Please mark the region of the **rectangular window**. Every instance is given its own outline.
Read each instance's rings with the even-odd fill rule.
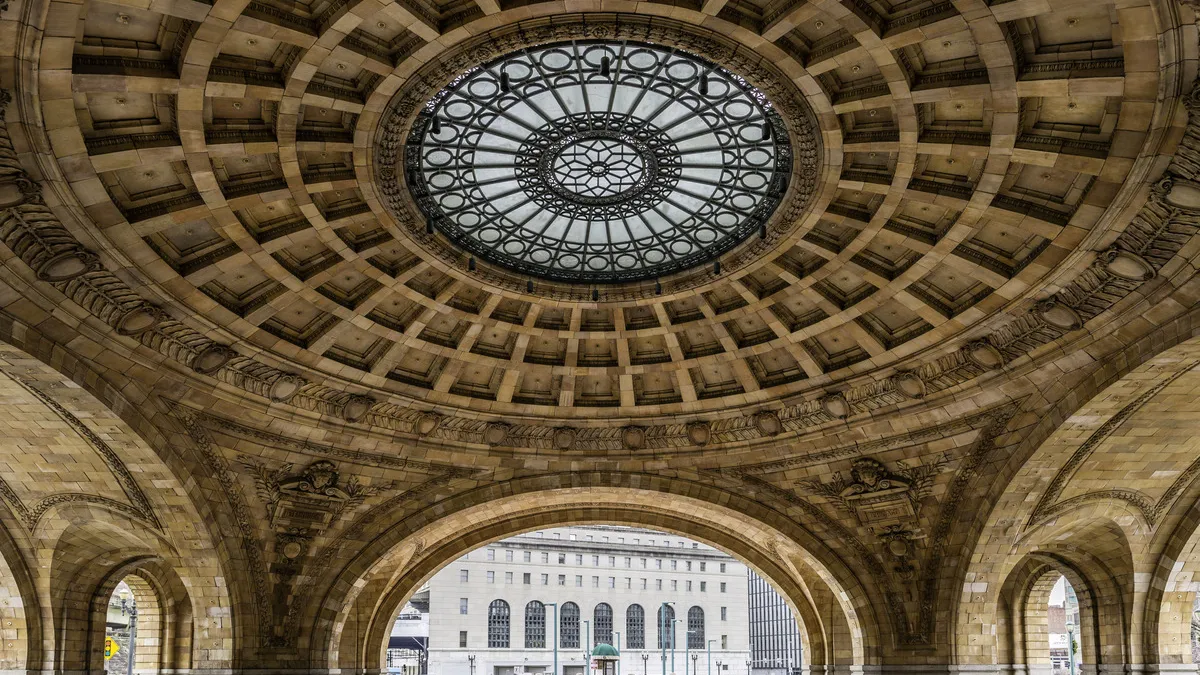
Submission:
[[[613,589],[615,589],[615,577],[608,577],[608,588]]]
[[[655,544],[655,540],[654,539],[650,539],[649,541],[649,545],[652,546]]]
[[[722,606],[720,609],[720,617],[722,621],[726,621],[727,619],[727,607]]]
[[[592,558],[592,565],[594,566],[598,566],[600,565],[599,556],[597,555],[593,555]]]
[[[460,583],[467,583],[469,579],[469,574],[468,570],[462,569],[464,570],[460,570]]]
[[[705,581],[701,581],[700,584],[700,592],[706,592],[707,590],[707,582]]]
[[[587,535],[586,539],[589,541],[593,541],[594,539],[593,535]]]
[[[523,576],[523,584],[526,585],[531,585],[531,573],[524,573]]]
[[[566,584],[566,575],[564,575],[560,574],[559,576],[558,574],[558,585],[561,586],[565,586]]]
[[[678,589],[677,580],[671,580],[671,590],[673,591],[677,591]]]
[[[592,587],[595,588],[599,588],[599,582],[600,578],[597,576],[592,576]]]
[[[560,553],[558,556],[558,564],[566,564],[566,555]]]
[[[576,541],[577,539],[577,535],[575,534],[571,534],[570,533],[569,538],[572,541]]]
[[[576,575],[575,578],[575,586],[578,587],[582,587],[583,585],[583,576],[581,575]]]
[[[529,551],[524,551],[523,554],[523,561],[527,563],[531,562],[531,552]]]
[[[699,570],[702,572],[706,571],[706,563],[702,561],[699,565]]]
[[[554,534],[554,538],[560,540],[561,538],[561,533],[557,532],[555,533]]]
[[[641,582],[641,590],[647,590],[647,579],[642,577]]]
[[[460,615],[464,615],[468,614],[468,598],[460,598]]]
[[[725,573],[726,571],[726,563],[720,563],[719,573]]]
[[[662,580],[660,579],[656,579],[656,590],[662,591]]]
[[[685,590],[690,593],[693,589],[693,583],[690,579],[685,582],[686,586]]]
[[[678,560],[671,560],[671,569],[673,570],[677,570],[678,568]]]
[[[467,631],[459,631],[459,648],[467,648],[467,635],[468,635]]]
[[[608,559],[608,564],[611,568],[616,566],[616,557],[614,556],[609,556]]]
[[[488,549],[487,552],[487,560],[490,561],[494,561],[495,559],[495,555],[496,551],[493,549]]]
[[[656,559],[656,569],[662,569],[663,567],[663,560],[661,559]]]
[[[513,582],[513,573],[511,572],[506,572],[505,575],[505,583],[508,584],[512,584]]]
[[[726,586],[727,586],[726,582],[721,582],[720,585],[720,590],[721,594],[726,592]]]
[[[514,556],[514,552],[511,550],[505,550],[505,558],[506,562],[513,562]]]
[[[549,553],[547,552],[542,552],[541,557],[541,562],[545,564],[549,564]]]
[[[541,574],[541,585],[548,585],[549,574]]]
[[[628,589],[632,589],[632,578],[628,577],[625,578],[626,582],[626,586],[624,586]]]
[[[493,571],[487,571],[486,576],[487,574],[487,582],[490,583],[494,583],[495,581],[495,572]]]
[[[631,568],[631,557],[625,557],[624,562],[625,569],[626,568]]]
[[[721,638],[721,648],[724,650],[728,649],[728,640],[727,635],[722,635]]]
[[[580,566],[583,565],[583,555],[581,554],[576,554],[575,560],[575,564]]]
[[[647,566],[647,558],[642,558],[640,559],[641,563],[641,568],[646,570]]]
[[[686,570],[688,571],[692,571],[692,561],[686,561]]]

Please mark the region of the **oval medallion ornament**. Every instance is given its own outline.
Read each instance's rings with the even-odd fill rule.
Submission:
[[[192,363],[192,368],[198,373],[206,375],[212,374],[220,370],[236,353],[229,347],[217,344],[212,344],[202,350],[195,358]]]
[[[566,427],[560,427],[554,430],[553,439],[553,444],[556,450],[570,450],[574,445],[577,433],[574,428]]]
[[[687,429],[687,434],[689,441],[696,445],[703,446],[707,444],[711,438],[711,428],[709,423],[704,421],[696,421],[688,424]]]
[[[498,445],[502,444],[507,440],[510,428],[508,424],[499,422],[488,423],[484,431],[484,440],[489,445]]]
[[[1000,368],[1004,362],[1002,354],[994,346],[983,340],[979,340],[969,343],[966,347],[966,353],[969,359],[976,365],[986,370],[992,370]]]
[[[368,413],[375,402],[374,398],[363,395],[351,395],[347,401],[341,407],[340,414],[343,419],[348,422],[356,422],[362,420]]]
[[[783,426],[777,414],[771,411],[760,411],[754,415],[753,419],[755,426],[759,433],[765,436],[775,436],[783,431]]]
[[[419,436],[426,436],[434,432],[440,425],[443,419],[443,415],[433,412],[425,412],[418,417],[414,425],[414,429]]]
[[[822,407],[825,412],[836,419],[844,419],[848,417],[851,411],[850,406],[844,395],[838,393],[825,396],[820,401]]]
[[[117,322],[116,329],[119,334],[129,336],[135,336],[153,328],[168,316],[163,310],[153,305],[146,303],[128,310]]]
[[[626,449],[631,450],[638,450],[645,447],[646,439],[645,428],[637,426],[627,426],[622,431],[622,442]]]
[[[1082,319],[1074,309],[1062,303],[1052,299],[1046,299],[1038,302],[1035,306],[1035,312],[1044,322],[1054,327],[1064,330],[1075,330],[1082,326]]]
[[[302,377],[292,374],[285,374],[272,383],[269,390],[269,397],[272,401],[281,403],[289,401],[307,382]]]
[[[897,391],[906,398],[911,399],[920,399],[925,397],[926,393],[926,386],[923,380],[917,373],[909,371],[895,374],[892,378],[893,385]]]
[[[1142,257],[1114,246],[1101,254],[1101,259],[1105,264],[1105,269],[1113,275],[1126,280],[1142,282],[1152,279],[1155,275],[1153,267]]]
[[[99,258],[93,253],[81,247],[74,246],[67,250],[56,254],[46,260],[37,267],[36,273],[39,280],[49,282],[64,282],[100,268]]]
[[[526,48],[470,70],[433,98],[415,123],[406,150],[403,179],[431,226],[473,255],[522,274],[563,281],[609,283],[657,277],[706,263],[764,227],[787,191],[793,159],[785,124],[765,96],[742,78],[706,60],[670,47],[622,40],[600,41],[578,40]]]

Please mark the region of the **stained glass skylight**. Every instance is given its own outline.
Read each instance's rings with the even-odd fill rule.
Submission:
[[[792,157],[783,123],[763,95],[738,76],[701,58],[667,47],[627,41],[572,41],[525,49],[464,73],[430,101],[419,121],[405,158],[410,190],[433,227],[476,256],[530,276],[585,283],[604,283],[657,277],[711,261],[764,226],[787,189]]]

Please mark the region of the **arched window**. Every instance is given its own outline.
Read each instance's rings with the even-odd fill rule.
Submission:
[[[510,607],[506,601],[498,599],[490,603],[488,611],[488,648],[508,648],[510,644]]]
[[[660,605],[657,616],[658,649],[673,648],[672,629],[675,617],[674,608],[670,605]]]
[[[633,604],[628,607],[626,615],[626,647],[630,649],[645,649],[645,614],[643,608],[637,604]]]
[[[687,645],[689,649],[703,649],[705,645],[705,621],[704,612],[702,608],[698,606],[693,606],[688,610],[687,631]]]
[[[525,648],[535,648],[544,649],[546,645],[546,610],[544,604],[536,600],[527,603],[525,610]]]
[[[597,644],[603,643],[611,645],[613,640],[613,612],[611,606],[606,603],[599,603],[594,610],[594,619],[593,623],[594,643]]]
[[[561,608],[560,631],[560,646],[563,648],[578,648],[580,645],[580,611],[578,605],[572,602],[568,602],[563,604]]]

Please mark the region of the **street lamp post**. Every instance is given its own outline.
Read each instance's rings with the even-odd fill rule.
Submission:
[[[617,675],[620,675],[622,655],[621,654],[621,633],[618,631],[614,631],[616,638],[616,646],[618,654],[617,663]]]
[[[692,664],[692,674],[697,675],[698,672],[697,667],[697,661],[700,655],[696,654],[691,654]]]
[[[646,652],[641,655],[644,665],[644,675],[648,675],[648,662],[649,656]]]
[[[559,675],[558,670],[558,619],[558,602],[552,603],[543,603],[544,606],[550,606],[554,607],[554,627],[553,636],[554,668],[553,675]]]
[[[662,666],[662,675],[666,675],[666,623],[667,619],[665,610],[668,605],[672,605],[672,602],[663,602],[660,604],[659,617],[659,637]],[[672,653],[673,651],[673,639],[672,641]]]
[[[715,639],[709,639],[707,642],[707,665],[708,675],[712,675],[712,666],[711,647],[712,643],[716,641]]]
[[[583,621],[585,628],[584,632],[586,660],[590,660],[592,642],[590,628],[590,620],[585,620]]]
[[[672,673],[675,674],[675,657],[676,635],[675,625],[683,620],[678,619],[674,619],[671,624],[671,665]]]
[[[722,661],[717,659],[716,663],[717,665],[718,675],[721,675],[722,670],[721,669],[722,665]]]
[[[685,659],[684,663],[685,667],[685,675],[688,675],[687,671],[688,665],[687,666],[688,659],[690,655],[690,630],[685,630]],[[676,621],[682,621],[681,619]],[[694,675],[694,669],[693,672]]]

